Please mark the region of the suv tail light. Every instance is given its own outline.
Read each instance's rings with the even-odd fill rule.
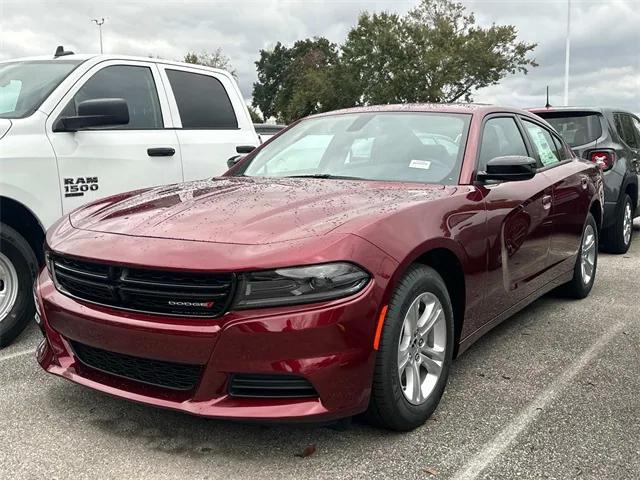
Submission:
[[[588,155],[588,159],[592,162],[598,165],[602,171],[607,171],[611,169],[615,161],[615,152],[612,150],[591,150]]]

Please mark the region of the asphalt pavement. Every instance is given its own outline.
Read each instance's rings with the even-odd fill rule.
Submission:
[[[549,294],[483,337],[454,363],[448,387],[439,408],[425,426],[404,435],[379,430],[357,421],[344,431],[314,426],[264,426],[209,420],[135,404],[101,394],[44,373],[35,361],[33,352],[41,337],[36,328],[30,328],[12,346],[0,351],[0,479],[237,479],[518,479],[640,479],[640,228],[636,222],[636,241],[627,255],[600,255],[595,287],[587,300],[571,301]]]

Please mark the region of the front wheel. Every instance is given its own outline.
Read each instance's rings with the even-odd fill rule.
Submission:
[[[440,275],[432,268],[422,265],[413,265],[400,281],[389,304],[384,321],[376,362],[369,408],[366,414],[370,421],[382,427],[400,431],[408,431],[422,425],[437,407],[445,388],[453,355],[454,325],[451,301],[445,284]]]
[[[17,232],[12,228],[0,223],[0,348],[7,346],[23,330],[30,320],[34,318],[35,310],[32,292],[32,286],[37,268],[36,258],[27,241]]]
[[[572,280],[563,286],[563,293],[573,298],[581,299],[588,296],[594,284],[597,267],[598,253],[598,232],[597,225],[593,216],[589,213],[583,229],[581,244],[576,261]]]

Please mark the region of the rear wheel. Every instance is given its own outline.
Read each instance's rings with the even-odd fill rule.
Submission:
[[[626,253],[630,247],[633,233],[633,212],[634,208],[632,200],[628,194],[624,194],[622,202],[616,212],[616,218],[613,224],[603,231],[603,244],[604,250],[611,253],[620,254]]]
[[[37,263],[36,258],[29,245],[23,237],[11,227],[0,223],[0,349],[12,342],[34,316],[35,312],[32,291],[32,286],[37,270]]]
[[[436,408],[444,391],[452,361],[454,334],[453,313],[449,294],[443,280],[435,270],[423,265],[413,265],[400,281],[389,304],[384,323],[376,361],[370,404],[367,415],[371,422],[383,427],[401,431],[411,430],[423,424]]]
[[[584,227],[581,244],[574,268],[574,274],[572,280],[563,286],[563,293],[571,297],[581,299],[588,296],[594,284],[597,267],[598,251],[598,234],[597,225],[593,216],[589,213]]]

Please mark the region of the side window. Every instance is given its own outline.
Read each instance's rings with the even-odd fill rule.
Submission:
[[[485,124],[482,136],[478,166],[478,171],[485,171],[487,162],[496,157],[516,155],[523,156],[529,156],[524,141],[515,121],[512,117],[500,117],[489,119]]]
[[[553,134],[552,138],[554,142],[556,155],[560,161],[562,161],[573,158],[572,156],[561,140]]]
[[[238,125],[236,116],[233,107],[225,89],[221,82],[212,76],[192,73],[177,70],[167,69],[166,72],[178,107],[183,129],[237,129]]]
[[[640,138],[637,137],[635,133],[634,120],[630,115],[620,113],[616,113],[614,117],[616,129],[619,135],[625,143],[629,146],[633,148],[640,148]]]
[[[534,147],[543,166],[544,167],[550,166],[560,162],[559,154],[557,152],[551,133],[544,128],[538,125],[523,119],[523,122]]]
[[[640,144],[640,121],[639,119],[635,117],[631,117],[633,125],[633,129],[637,140]]]
[[[110,130],[115,128],[132,130],[141,129],[156,129],[163,128],[163,120],[156,87],[150,68],[141,66],[115,65],[103,68],[94,74],[78,91],[63,111],[62,116],[71,116],[76,114],[78,104],[86,100],[102,98],[123,98],[127,102],[130,119],[129,124],[116,127],[109,127]]]

